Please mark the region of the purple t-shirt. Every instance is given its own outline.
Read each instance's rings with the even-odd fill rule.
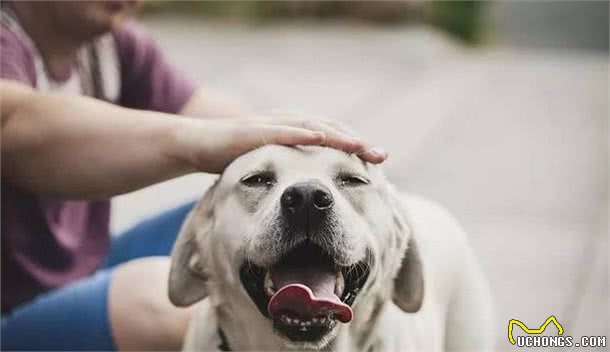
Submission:
[[[39,196],[13,185],[2,177],[1,188],[1,280],[2,289],[1,304],[3,313],[41,293],[89,275],[99,267],[109,248],[109,200],[91,201],[57,199]],[[126,107],[175,113],[183,107],[194,91],[194,86],[170,66],[152,40],[131,24],[116,29],[105,39],[110,51],[97,55],[106,71],[114,71],[116,77],[107,77],[110,87],[104,99]],[[41,60],[35,48],[25,33],[3,21],[0,33],[0,76],[4,79],[19,81],[40,89],[51,90],[62,82],[54,82],[40,72]],[[115,93],[111,93],[113,84]],[[56,165],[64,168],[68,165]],[[113,74],[103,71],[108,76]]]

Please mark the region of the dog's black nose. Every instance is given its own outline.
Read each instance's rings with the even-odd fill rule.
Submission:
[[[295,184],[287,188],[283,193],[280,200],[281,206],[286,216],[295,221],[307,223],[313,221],[318,221],[333,206],[334,200],[330,191],[324,186],[318,182],[310,181]]]

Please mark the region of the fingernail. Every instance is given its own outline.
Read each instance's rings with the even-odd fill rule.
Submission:
[[[387,156],[388,155],[386,151],[380,148],[376,147],[375,147],[371,149],[371,153],[372,152],[385,159]]]

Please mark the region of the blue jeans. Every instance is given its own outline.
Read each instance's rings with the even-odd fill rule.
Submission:
[[[116,350],[110,329],[107,305],[109,284],[115,266],[136,258],[150,256],[169,255],[181,225],[194,203],[189,203],[138,224],[123,234],[112,238],[110,251],[104,263],[96,273],[64,287],[42,294],[33,300],[15,308],[11,313],[1,318],[1,350],[95,350],[99,351]]]

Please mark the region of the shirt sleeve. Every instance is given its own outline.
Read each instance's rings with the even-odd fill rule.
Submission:
[[[121,88],[119,104],[126,107],[172,113],[178,113],[185,105],[195,90],[194,84],[187,79],[177,70],[169,64],[163,54],[152,39],[141,30],[133,25],[129,24],[121,27],[113,32],[120,64],[121,82]]]
[[[13,31],[3,24],[0,30],[0,77],[3,79],[17,81],[35,88],[35,71],[33,58],[31,53],[26,46]]]

